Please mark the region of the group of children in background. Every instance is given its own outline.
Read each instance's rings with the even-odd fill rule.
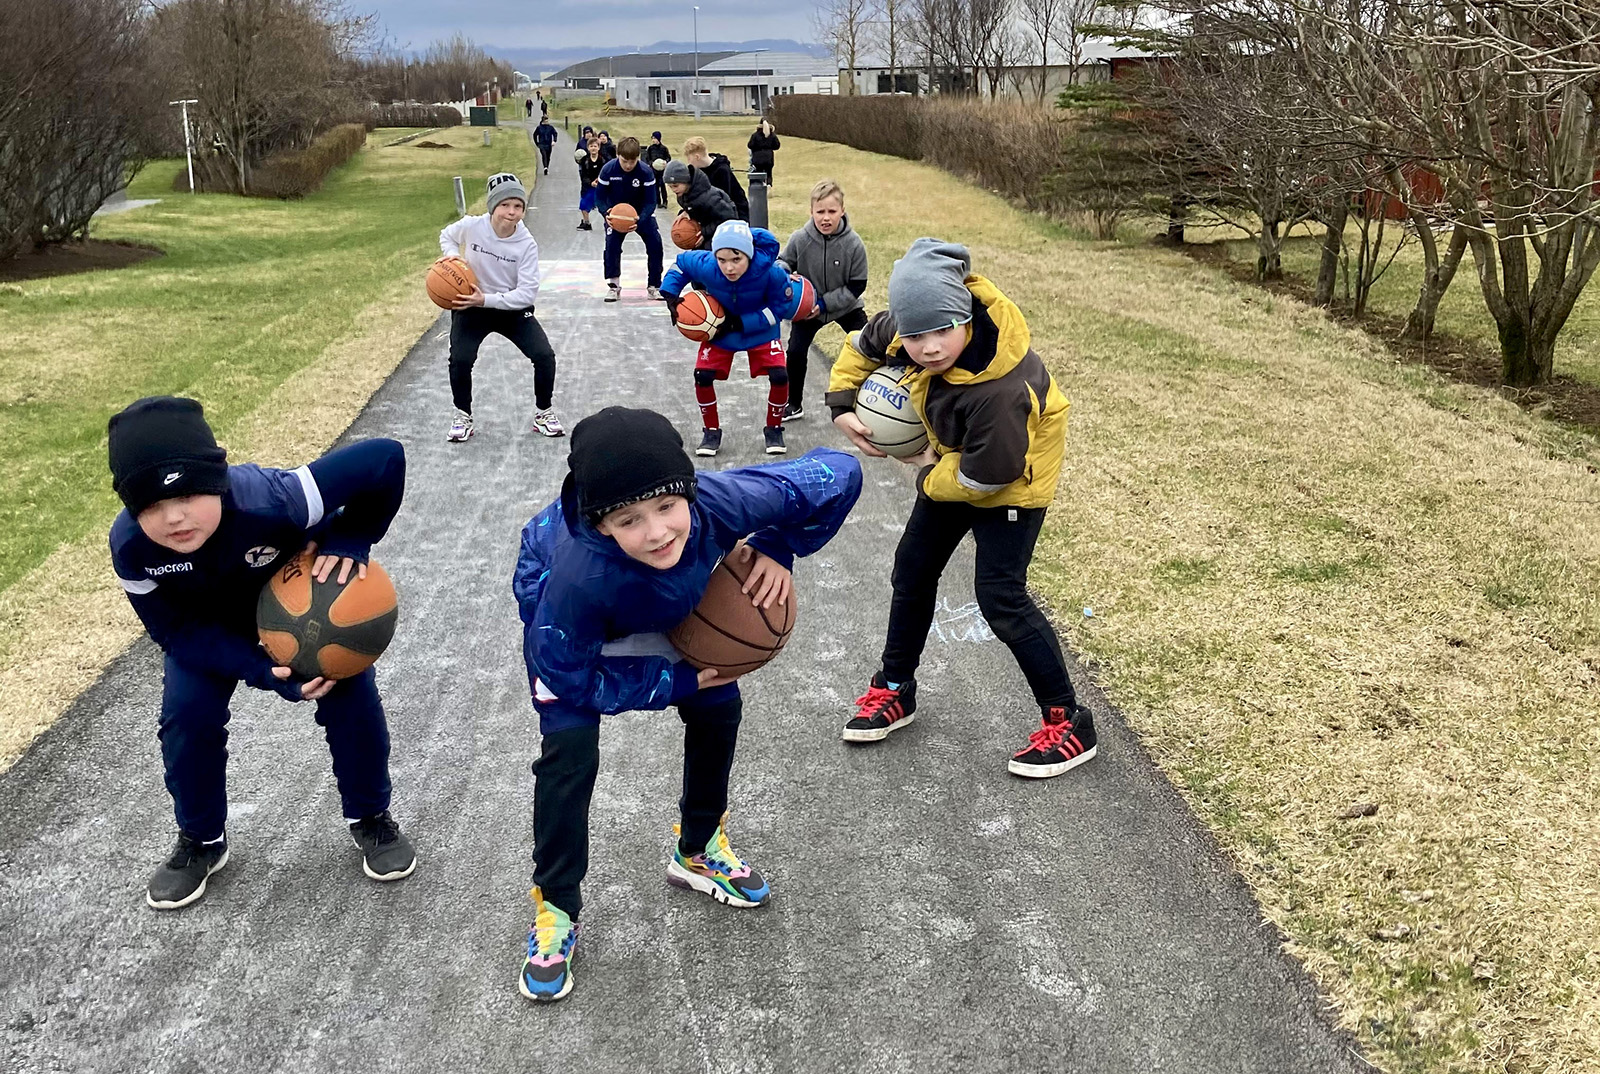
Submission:
[[[719,299],[728,320],[696,353],[692,378],[703,421],[698,456],[716,456],[722,441],[715,388],[743,349],[752,375],[769,379],[764,450],[784,453],[783,422],[802,417],[807,353],[822,326],[836,322],[849,333],[830,374],[826,400],[835,427],[863,456],[882,457],[853,411],[857,388],[881,365],[897,370],[928,433],[928,447],[910,459],[917,494],[895,555],[882,660],[840,731],[846,742],[876,742],[911,723],[917,708],[915,675],[932,620],[939,577],[966,533],[976,538],[975,592],[982,614],[1019,663],[1039,706],[1039,725],[1009,759],[1009,771],[1032,778],[1058,776],[1095,756],[1093,716],[1076,698],[1055,632],[1026,589],[1026,573],[1062,468],[1068,403],[1036,352],[1021,310],[973,267],[964,246],[918,238],[890,273],[888,310],[866,316],[867,257],[838,183],[823,179],[810,190],[810,219],[781,247],[772,232],[749,226],[701,138],[688,140],[684,162],[625,137],[607,158],[601,132],[582,146],[588,208],[633,204],[650,259],[650,288],[675,318],[688,283]],[[681,822],[667,859],[668,880],[734,907],[762,906],[772,893],[759,871],[731,847],[726,826],[730,775],[743,708],[737,681],[685,663],[661,637],[696,607],[718,562],[732,555],[749,568],[743,592],[763,608],[791,600],[793,560],[821,550],[838,532],[862,491],[862,466],[856,455],[820,447],[791,462],[699,473],[671,421],[653,411],[611,407],[576,423],[561,492],[525,526],[512,587],[524,626],[523,653],[542,740],[534,771],[534,918],[518,983],[524,996],[555,1001],[570,992],[602,716],[674,707],[685,726]],[[389,814],[388,735],[372,672],[344,682],[296,681],[255,644],[255,596],[275,568],[311,541],[318,545],[314,574],[341,585],[358,576],[401,502],[405,453],[394,440],[365,440],[292,471],[228,465],[194,401],[163,397],[138,401],[110,420],[112,485],[126,506],[110,534],[116,574],[167,661],[159,735],[179,831],[177,847],[148,884],[149,905],[165,910],[192,904],[227,858],[223,780],[228,699],[239,682],[318,704],[347,821],[367,875],[386,882],[411,874],[416,853]],[[481,286],[452,312],[449,375],[456,412],[447,439],[472,437],[472,367],[484,336],[500,332],[534,363],[538,433],[565,435],[552,409],[556,357],[536,316],[539,253],[523,222],[527,191],[513,174],[490,176],[486,212],[443,229],[441,251],[466,258]],[[682,253],[664,277],[654,211],[662,182],[708,234],[703,249]],[[812,284],[815,312],[792,325],[786,354],[779,330],[800,306],[798,277]],[[621,235],[606,235],[607,301],[618,289]]]

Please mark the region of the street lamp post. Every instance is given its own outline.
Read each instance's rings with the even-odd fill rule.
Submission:
[[[169,105],[176,105],[181,106],[183,124],[185,139],[185,148],[188,171],[189,189],[192,195],[195,191],[192,158],[192,143],[190,126],[187,114],[187,105],[199,103],[197,99],[186,99],[182,100],[169,102]]]
[[[696,121],[700,116],[700,94],[698,48],[698,36],[697,21],[699,6],[694,4],[693,8],[694,40],[694,110]]]

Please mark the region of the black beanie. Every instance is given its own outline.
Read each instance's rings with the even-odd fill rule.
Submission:
[[[112,417],[108,423],[109,461],[114,490],[133,516],[164,498],[202,494],[224,494],[229,489],[227,458],[204,419],[201,404],[191,399],[165,396],[140,399]]]
[[[592,525],[607,513],[630,504],[661,495],[680,495],[692,502],[697,492],[694,465],[684,450],[681,436],[667,418],[654,411],[613,406],[580,420],[571,432],[569,462],[579,511]]]

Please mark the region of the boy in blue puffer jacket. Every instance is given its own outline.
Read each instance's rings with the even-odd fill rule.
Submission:
[[[713,236],[711,252],[699,250],[680,253],[660,286],[675,324],[683,287],[690,283],[715,298],[725,311],[726,320],[713,337],[698,348],[694,378],[704,429],[697,456],[716,456],[722,443],[714,383],[728,378],[735,352],[747,351],[751,377],[769,377],[769,403],[764,433],[766,454],[786,454],[782,424],[788,400],[787,360],[780,338],[781,321],[793,319],[801,300],[800,290],[778,261],[779,243],[769,230],[751,227],[742,220],[729,220],[720,225]]]
[[[792,558],[817,552],[836,534],[861,492],[859,460],[839,451],[818,448],[793,462],[697,474],[672,423],[653,411],[611,407],[578,423],[571,433],[570,471],[559,498],[525,525],[513,585],[524,627],[524,655],[543,742],[534,770],[534,919],[518,987],[529,999],[549,1001],[565,997],[572,985],[570,966],[582,904],[579,887],[588,867],[588,812],[599,765],[599,731],[602,714],[676,707],[685,726],[681,826],[667,865],[668,881],[735,907],[760,906],[771,894],[763,878],[730,847],[724,827],[728,788],[742,705],[737,683],[683,662],[664,637],[701,601],[714,568],[728,554],[753,563],[744,590],[763,608],[790,600]]]

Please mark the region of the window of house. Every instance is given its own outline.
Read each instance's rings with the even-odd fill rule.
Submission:
[[[674,104],[678,103],[678,91],[675,89],[666,89],[666,103],[670,104]]]

